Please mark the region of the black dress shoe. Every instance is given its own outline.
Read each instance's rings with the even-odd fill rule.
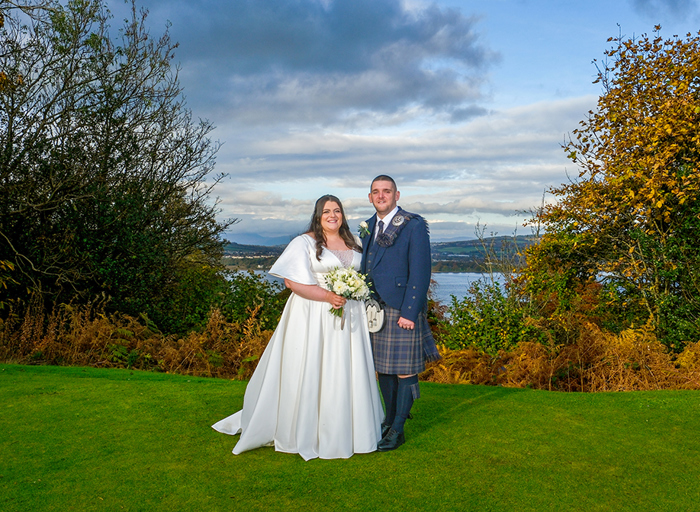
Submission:
[[[381,437],[384,438],[387,434],[391,428],[391,425],[388,425],[382,422],[381,427]],[[411,413],[409,413],[407,417],[408,420],[413,419],[413,417]]]
[[[387,434],[391,428],[391,425],[387,425],[383,423],[381,425],[381,437],[384,438]]]
[[[381,452],[395,450],[400,446],[405,443],[405,437],[403,432],[399,433],[393,429],[390,429],[386,436],[379,442],[377,446],[377,450]]]

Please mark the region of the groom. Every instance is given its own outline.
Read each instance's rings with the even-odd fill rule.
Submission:
[[[413,401],[419,397],[418,373],[424,370],[426,360],[436,360],[440,358],[426,317],[427,297],[431,274],[430,244],[427,224],[424,219],[397,206],[400,195],[394,180],[387,175],[379,175],[372,181],[369,198],[377,213],[367,221],[367,230],[361,233],[363,249],[362,272],[368,275],[373,296],[382,306],[385,312],[385,324],[381,330],[371,334],[373,354],[381,392],[385,403],[386,414],[382,429],[382,439],[378,444],[378,451],[394,450],[405,442],[404,423],[409,416]]]

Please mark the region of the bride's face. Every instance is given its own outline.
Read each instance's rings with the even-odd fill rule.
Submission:
[[[321,217],[321,224],[322,228],[325,233],[337,233],[341,227],[342,221],[342,215],[340,207],[336,202],[328,201],[324,205]]]

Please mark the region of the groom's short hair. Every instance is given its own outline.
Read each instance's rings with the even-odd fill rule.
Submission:
[[[393,178],[387,175],[379,175],[373,179],[371,184],[370,189],[371,190],[374,183],[378,181],[388,181],[392,183],[394,190],[397,190],[397,186],[396,183]]]

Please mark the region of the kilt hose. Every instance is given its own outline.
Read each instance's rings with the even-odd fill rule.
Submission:
[[[420,373],[425,370],[425,362],[439,360],[441,357],[436,347],[425,313],[421,313],[417,318],[415,328],[411,330],[400,328],[397,323],[401,315],[399,310],[384,305],[385,315],[385,325],[379,332],[370,334],[376,372],[394,375],[411,375]]]

